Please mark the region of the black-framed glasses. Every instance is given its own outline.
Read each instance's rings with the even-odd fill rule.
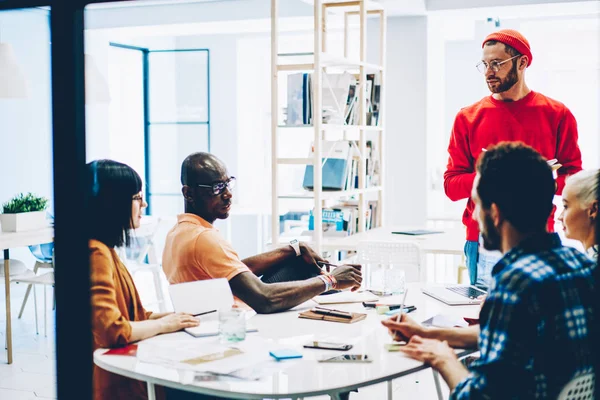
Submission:
[[[488,67],[490,69],[495,73],[497,73],[500,69],[501,65],[502,65],[507,62],[521,56],[521,54],[519,54],[508,59],[501,61],[492,61],[488,64],[487,62],[483,61],[479,62],[476,66],[477,70],[481,73],[483,74],[487,71]]]
[[[138,194],[140,193],[137,194],[133,196],[132,197],[132,201],[140,201],[138,202],[143,203],[144,198],[143,198],[142,194]]]
[[[232,176],[226,181],[217,182],[215,183],[210,185],[200,184],[196,184],[197,187],[201,187],[210,188],[212,189],[212,194],[215,196],[222,194],[225,190],[226,189],[232,190],[235,186],[236,180],[236,178]]]

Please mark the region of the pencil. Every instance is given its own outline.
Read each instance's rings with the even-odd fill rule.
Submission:
[[[408,288],[406,288],[404,293],[400,308],[400,312],[398,314],[396,318],[396,322],[399,323],[401,320],[401,316],[403,312],[404,308],[404,306],[408,290]]]

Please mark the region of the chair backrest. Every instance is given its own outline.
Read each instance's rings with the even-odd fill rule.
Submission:
[[[558,397],[558,400],[594,400],[595,373],[586,373],[578,376],[574,378],[564,386]]]
[[[29,250],[30,250],[34,257],[40,261],[47,263],[52,263],[53,257],[54,243],[44,243],[46,244],[33,245],[29,246]]]
[[[380,241],[364,241],[359,243],[358,248],[358,262],[366,267],[366,274],[370,273],[369,269],[377,265],[388,265],[404,270],[406,282],[417,282],[422,280],[422,273],[423,257],[421,248],[417,243],[409,241],[396,241],[392,242]]]
[[[148,263],[154,264],[157,263],[156,257],[154,253],[154,244],[153,240],[160,223],[160,218],[159,218],[149,216],[144,218],[141,226],[137,229],[130,231],[131,242],[130,246],[121,250],[120,255],[124,262],[128,260],[140,263],[145,263],[148,256]]]

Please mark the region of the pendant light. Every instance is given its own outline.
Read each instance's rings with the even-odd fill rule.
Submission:
[[[92,55],[85,54],[85,98],[86,104],[96,104],[109,103],[111,99],[109,91],[108,83],[99,70]]]
[[[28,97],[28,86],[25,76],[17,62],[12,46],[8,43],[0,42],[0,98],[24,98]]]

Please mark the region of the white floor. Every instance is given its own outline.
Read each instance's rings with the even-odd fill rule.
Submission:
[[[13,364],[8,365],[6,351],[0,351],[0,400],[24,400],[56,398],[55,335],[54,313],[51,309],[52,292],[49,288],[47,294],[48,308],[47,312],[48,330],[47,338],[43,334],[43,289],[38,287],[39,334],[36,334],[33,304],[32,294],[21,319],[16,318],[27,286],[19,284],[11,284],[11,302],[13,319]],[[393,399],[437,399],[432,372],[428,370],[393,381]],[[349,397],[353,400],[387,399],[387,387],[385,383],[359,389],[359,393],[354,393]],[[143,299],[149,299],[153,291],[152,278],[139,272],[136,277],[136,283]],[[4,287],[3,276],[0,291],[0,342],[5,344],[5,318]],[[445,398],[449,395],[447,387],[442,383]],[[317,400],[327,400],[326,396],[311,398]]]

